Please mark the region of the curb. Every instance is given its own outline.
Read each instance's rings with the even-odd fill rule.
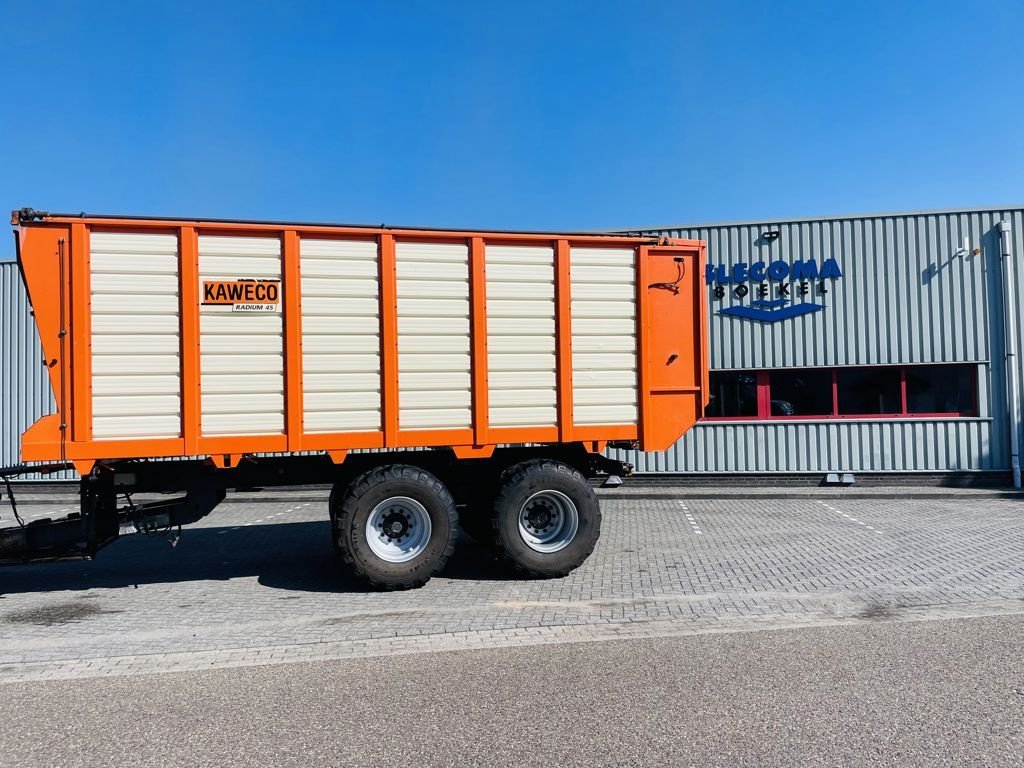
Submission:
[[[681,489],[677,492],[644,491],[633,493],[598,492],[600,499],[619,500],[641,499],[646,500],[675,500],[681,498],[699,500],[739,500],[754,501],[758,499],[816,499],[820,498],[854,500],[860,499],[877,500],[956,500],[958,495],[946,491],[942,493],[902,492],[889,492],[845,493],[841,491],[820,491],[812,493],[792,491],[768,492],[757,493],[690,491]],[[1002,499],[1011,499],[1024,500],[1024,493],[1011,491],[974,491],[960,496],[960,500],[973,499],[981,500]]]
[[[956,489],[943,489],[941,493],[911,490],[907,491],[874,491],[853,493],[841,490],[816,489],[812,492],[793,490],[784,490],[750,493],[739,491],[711,491],[682,487],[674,490],[656,489],[629,492],[596,490],[599,499],[618,501],[667,500],[689,499],[696,500],[736,500],[755,501],[759,499],[779,499],[906,500],[1024,500],[1024,491],[972,490],[958,494]],[[259,503],[328,502],[328,490],[314,494],[307,492],[257,494],[242,496],[229,494],[222,504]],[[20,504],[65,506],[77,504],[77,495],[64,494],[33,498],[15,497]],[[0,503],[0,511],[6,504],[6,500]]]

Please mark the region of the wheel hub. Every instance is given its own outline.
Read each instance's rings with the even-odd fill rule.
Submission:
[[[411,526],[411,521],[399,511],[391,510],[384,517],[381,523],[381,529],[386,536],[393,540],[402,538],[407,535]]]
[[[548,529],[552,525],[556,513],[545,502],[538,502],[529,511],[527,517],[527,526],[536,531],[543,531]]]
[[[378,503],[369,514],[365,528],[366,543],[375,555],[386,562],[395,563],[407,562],[419,556],[427,547],[431,536],[432,528],[430,516],[425,507],[417,500],[409,497],[397,496]]]
[[[533,494],[522,506],[519,513],[519,534],[528,547],[539,553],[548,554],[562,550],[569,545],[576,535],[579,525],[579,516],[574,502],[562,492],[553,490],[546,490]]]

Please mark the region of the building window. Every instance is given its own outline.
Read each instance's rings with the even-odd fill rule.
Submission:
[[[710,390],[710,401],[705,412],[706,416],[716,418],[758,417],[758,389],[756,372],[718,372],[711,375]]]
[[[769,398],[770,412],[772,416],[831,416],[833,411],[832,373],[830,369],[797,369],[769,371]]]
[[[977,366],[968,364],[952,365],[886,366],[729,371],[710,372],[711,397],[704,416],[709,419],[874,418],[909,416],[977,416]]]
[[[906,368],[906,390],[907,412],[913,414],[937,414],[954,413],[972,415],[976,414],[975,399],[976,378],[972,366],[940,366],[926,367]]]
[[[900,369],[893,367],[840,369],[836,371],[837,413],[844,416],[857,415],[892,415],[901,413]]]

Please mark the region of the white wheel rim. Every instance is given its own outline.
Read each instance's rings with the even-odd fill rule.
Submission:
[[[567,495],[555,490],[545,490],[534,494],[522,505],[518,518],[518,528],[521,538],[528,547],[539,553],[547,554],[560,551],[570,544],[578,531],[579,521],[578,513],[575,505]]]
[[[371,551],[379,558],[390,563],[403,563],[414,559],[425,550],[430,539],[432,530],[431,518],[425,508],[420,502],[408,497],[400,496],[386,499],[375,506],[368,517],[365,529],[366,541]]]

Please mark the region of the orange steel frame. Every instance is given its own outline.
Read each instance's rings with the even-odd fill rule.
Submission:
[[[498,443],[582,442],[591,451],[600,451],[608,441],[630,441],[645,450],[664,450],[700,417],[708,397],[706,292],[704,284],[705,245],[702,241],[618,236],[449,231],[219,222],[47,216],[42,221],[23,223],[19,231],[19,252],[59,411],[40,420],[22,435],[23,461],[70,461],[85,475],[97,461],[145,457],[208,456],[217,467],[234,466],[246,453],[325,451],[338,463],[350,449],[451,446],[459,458],[489,457]],[[178,237],[180,277],[181,434],[180,438],[93,440],[92,431],[91,325],[89,240],[91,232],[171,232]],[[275,235],[281,239],[285,425],[284,434],[206,437],[201,432],[198,234]],[[306,236],[377,241],[380,289],[382,425],[375,431],[305,434],[303,423],[300,242]],[[472,366],[472,429],[402,430],[398,419],[398,332],[395,243],[409,241],[467,243],[469,250]],[[536,244],[554,248],[556,312],[557,427],[491,428],[488,415],[486,272],[485,250],[488,243]],[[632,246],[637,252],[638,424],[579,426],[573,421],[570,264],[573,245]]]

